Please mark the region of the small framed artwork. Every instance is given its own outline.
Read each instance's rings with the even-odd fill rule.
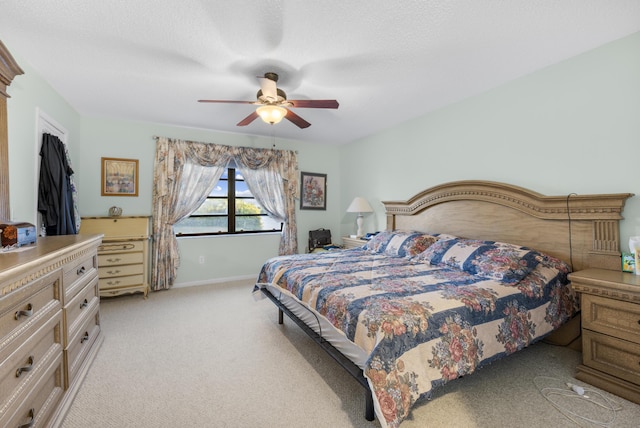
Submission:
[[[132,159],[111,158],[101,157],[102,164],[101,193],[102,196],[138,196],[138,160]]]
[[[301,172],[300,210],[326,210],[326,183],[327,175],[307,172]]]

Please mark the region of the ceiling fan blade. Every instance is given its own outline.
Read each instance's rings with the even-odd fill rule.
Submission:
[[[246,117],[244,119],[237,123],[237,126],[244,126],[248,125],[253,122],[253,121],[259,117],[258,113],[255,111],[254,111]]]
[[[225,100],[198,100],[198,102],[207,103],[227,103],[246,104],[253,104],[256,102],[252,101],[245,101]]]
[[[321,108],[336,109],[339,107],[339,103],[335,100],[287,100],[293,107],[300,108]]]
[[[264,97],[270,101],[273,102],[277,101],[277,92],[276,81],[265,77],[258,77],[260,84],[262,92],[263,97]]]
[[[286,114],[285,117],[287,119],[302,129],[309,127],[311,124],[301,117],[292,111],[288,109]]]

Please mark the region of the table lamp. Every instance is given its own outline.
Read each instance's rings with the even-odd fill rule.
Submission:
[[[374,212],[373,211],[367,200],[362,197],[356,197],[351,203],[347,209],[347,212],[357,212],[358,214],[356,221],[357,226],[357,230],[356,237],[362,237],[364,234],[362,227],[363,227],[363,217],[362,213]]]

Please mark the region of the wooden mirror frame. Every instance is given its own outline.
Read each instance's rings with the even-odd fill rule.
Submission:
[[[14,77],[25,73],[17,64],[4,44],[0,40],[0,221],[10,221],[9,175],[8,144],[8,130],[7,99],[11,97],[7,94],[7,88],[11,83]]]

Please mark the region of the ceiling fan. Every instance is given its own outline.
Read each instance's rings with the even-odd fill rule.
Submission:
[[[236,124],[239,126],[247,126],[260,116],[263,121],[272,125],[278,123],[284,118],[295,124],[300,128],[306,128],[310,126],[310,123],[289,109],[292,108],[319,108],[338,109],[339,103],[335,100],[287,100],[286,93],[275,85],[278,80],[278,74],[272,72],[268,72],[262,77],[258,77],[261,88],[257,93],[257,101],[212,100],[198,100],[198,102],[211,103],[223,103],[252,104],[260,106],[253,112]]]

